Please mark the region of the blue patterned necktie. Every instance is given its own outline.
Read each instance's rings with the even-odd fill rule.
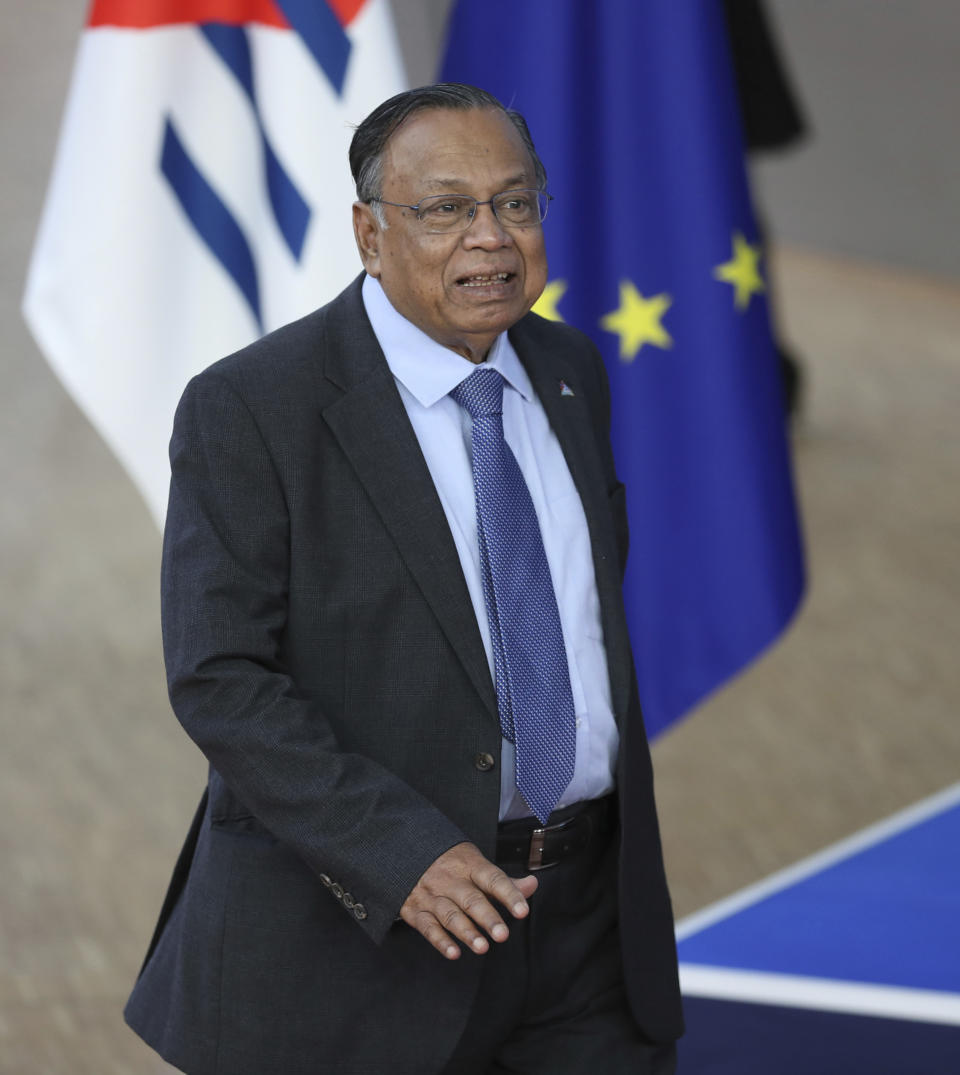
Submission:
[[[516,746],[516,784],[531,810],[543,824],[573,777],[576,748],[575,714],[563,636],[555,594],[536,514],[528,489],[514,455],[504,438],[502,411],[504,378],[493,368],[477,369],[450,393],[472,418],[472,463],[483,586],[493,648],[498,706],[502,734]]]

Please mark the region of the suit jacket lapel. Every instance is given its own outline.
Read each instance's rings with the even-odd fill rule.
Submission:
[[[404,560],[495,721],[499,724],[495,694],[481,637],[453,538],[422,452],[385,359],[367,319],[358,282],[337,303],[329,307],[323,346],[323,375],[343,392],[322,408],[322,414],[392,536]]]
[[[575,368],[562,354],[545,352],[541,346],[532,343],[521,322],[510,333],[515,349],[529,375],[559,442],[585,511],[593,552],[593,559],[602,619],[614,714],[619,721],[626,712],[629,702],[632,663],[628,632],[624,614],[618,552],[610,514],[608,480],[603,471],[597,449],[595,422]],[[565,384],[573,394],[562,393]]]

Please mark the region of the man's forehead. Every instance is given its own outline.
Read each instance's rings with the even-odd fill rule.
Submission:
[[[425,188],[438,191],[453,190],[471,179],[475,171],[494,172],[506,186],[531,184],[536,178],[529,151],[514,124],[504,112],[491,109],[450,110],[444,109],[426,109],[411,116],[390,136],[384,151],[385,179],[390,173],[415,178]]]
[[[415,113],[403,121],[390,136],[385,145],[386,157],[428,153],[433,156],[452,155],[460,153],[486,155],[492,152],[512,153],[525,164],[528,152],[520,133],[506,113],[491,109],[441,109],[431,108]]]
[[[419,178],[420,184],[427,193],[456,193],[460,187],[469,182],[469,178],[462,175],[452,174],[448,175],[426,175]],[[528,169],[523,169],[510,174],[504,173],[497,177],[504,189],[522,188],[534,182],[535,177],[532,171]]]

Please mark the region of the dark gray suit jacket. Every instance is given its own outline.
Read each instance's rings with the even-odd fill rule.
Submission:
[[[492,858],[498,824],[500,735],[495,695],[478,626],[443,510],[388,366],[365,315],[358,280],[331,304],[209,368],[190,383],[178,407],[171,447],[172,481],[162,564],[163,634],[171,701],[177,716],[210,761],[209,784],[172,881],[148,956],[124,1014],[131,1026],[166,1058],[194,1075],[298,1075],[326,1071],[423,1075],[441,1068],[463,1029],[483,960],[446,961],[396,915],[419,876],[440,853],[467,838]],[[653,801],[651,772],[620,594],[627,535],[623,488],[616,479],[608,441],[608,389],[602,363],[593,346],[575,330],[528,315],[509,333],[560,442],[588,517],[621,750],[618,776],[624,831],[621,859],[622,932],[628,991],[640,1027],[654,1040],[671,1040],[681,1029],[672,926]],[[476,763],[482,753],[498,759],[493,770]]]

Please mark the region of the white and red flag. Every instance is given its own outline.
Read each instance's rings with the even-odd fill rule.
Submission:
[[[330,299],[361,269],[350,226],[349,205],[354,196],[346,158],[353,127],[381,101],[405,87],[404,76],[387,0],[93,0],[78,54],[47,200],[28,276],[24,305],[26,319],[42,351],[76,400],[125,465],[158,521],[164,517],[168,480],[166,446],[177,400],[187,380],[210,362]]]

